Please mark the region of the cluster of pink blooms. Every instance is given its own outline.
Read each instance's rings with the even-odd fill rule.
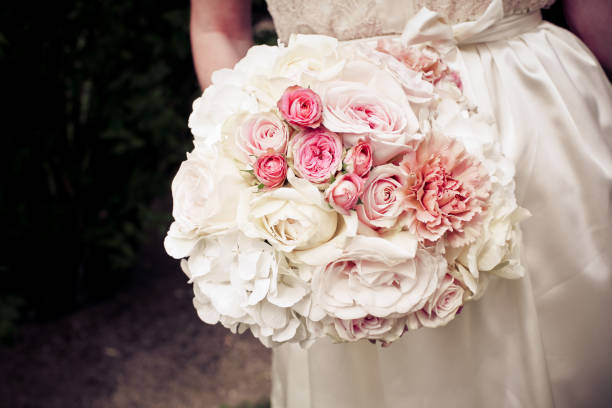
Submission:
[[[286,90],[277,104],[279,112],[289,125],[276,121],[259,122],[254,126],[252,116],[246,124],[247,130],[243,133],[246,137],[242,138],[243,148],[251,153],[256,158],[252,166],[255,177],[260,181],[262,188],[270,189],[282,186],[286,180],[288,163],[287,156],[292,159],[293,168],[297,175],[317,185],[326,186],[325,196],[331,206],[339,212],[345,214],[354,209],[364,192],[364,185],[372,166],[372,148],[368,142],[362,141],[347,150],[343,147],[342,137],[321,125],[323,109],[321,99],[315,92],[310,89],[292,85]]]
[[[289,164],[298,176],[324,189],[324,197],[332,208],[344,215],[355,209],[362,223],[376,231],[392,229],[401,222],[428,244],[434,243],[443,236],[455,247],[468,243],[473,237],[466,233],[470,223],[477,222],[477,214],[481,212],[489,195],[490,190],[488,173],[481,163],[468,154],[460,142],[443,136],[431,137],[407,144],[407,152],[373,166],[373,147],[365,137],[352,146],[345,145],[342,135],[326,129],[322,124],[323,108],[321,98],[313,90],[292,85],[284,92],[277,105],[284,121],[276,120],[268,113],[254,114],[243,124],[237,142],[241,151],[246,152],[261,189],[268,190],[285,185]],[[377,122],[377,112],[368,106],[355,106],[354,111],[358,121]],[[448,68],[440,68],[441,61],[430,67],[434,81],[442,75],[450,75]]]

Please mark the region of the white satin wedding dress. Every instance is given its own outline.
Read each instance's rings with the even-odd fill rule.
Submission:
[[[328,34],[346,40],[401,33],[407,21],[424,5],[446,17],[454,26],[459,49],[458,60],[466,95],[496,118],[504,152],[516,162],[517,198],[534,215],[523,224],[526,277],[516,281],[493,281],[481,301],[468,304],[459,316],[446,327],[409,332],[385,350],[366,342],[338,345],[322,340],[306,351],[290,344],[274,351],[272,404],[273,408],[450,407],[610,407],[612,399],[612,87],[593,55],[573,34],[541,20],[539,9],[552,2],[543,0],[432,0],[267,0],[281,39],[286,40],[291,32]]]

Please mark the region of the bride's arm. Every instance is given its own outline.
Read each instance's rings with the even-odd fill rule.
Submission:
[[[608,73],[612,73],[612,24],[609,23],[612,16],[612,1],[608,0],[563,0],[564,13],[569,26],[587,45],[592,50]]]
[[[203,89],[210,84],[210,76],[212,72],[220,68],[231,67],[243,56],[251,45],[252,40],[251,25],[251,0],[191,0],[191,18],[190,22],[191,44],[194,63],[200,85]]]

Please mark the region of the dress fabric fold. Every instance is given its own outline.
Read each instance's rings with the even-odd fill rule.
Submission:
[[[612,87],[594,56],[574,34],[548,23],[540,22],[509,38],[458,45],[457,62],[467,97],[496,119],[503,151],[516,165],[516,190],[519,203],[533,214],[523,225],[523,260],[528,275],[516,281],[492,280],[483,298],[466,306],[458,317],[446,327],[409,332],[389,347],[374,346],[365,341],[352,344],[335,344],[323,339],[306,351],[295,345],[286,345],[274,350],[272,404],[273,408],[443,407],[609,407],[612,372],[612,327],[610,317],[612,302]]]

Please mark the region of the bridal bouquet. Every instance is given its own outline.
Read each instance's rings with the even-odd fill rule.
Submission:
[[[214,72],[211,86],[194,102],[189,124],[194,136],[194,148],[182,164],[172,184],[174,220],[164,244],[169,255],[181,260],[181,267],[193,284],[195,309],[204,323],[220,323],[234,332],[249,330],[267,346],[293,341],[305,345],[324,335],[342,343],[365,339],[385,345],[399,338],[405,331],[442,326],[454,319],[466,302],[481,297],[491,276],[513,279],[524,274],[519,261],[520,222],[528,213],[515,202],[513,164],[501,154],[494,125],[463,96],[461,76],[432,44],[409,45],[399,37],[342,44],[327,36],[295,35],[286,47],[255,46],[234,68]]]

